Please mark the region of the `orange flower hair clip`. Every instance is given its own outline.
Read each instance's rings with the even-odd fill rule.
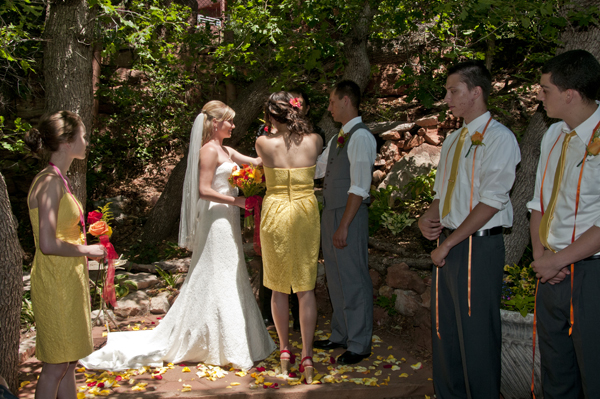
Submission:
[[[295,108],[301,108],[302,106],[300,99],[296,97],[297,98],[293,98],[290,100],[290,104]]]

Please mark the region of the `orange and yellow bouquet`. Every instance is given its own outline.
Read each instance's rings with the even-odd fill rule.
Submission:
[[[245,209],[244,228],[257,227],[254,232],[254,248],[256,253],[260,256],[260,212],[262,201],[266,188],[264,173],[262,166],[247,165],[243,164],[241,169],[235,166],[228,180],[233,187],[238,187],[246,198],[245,205]]]

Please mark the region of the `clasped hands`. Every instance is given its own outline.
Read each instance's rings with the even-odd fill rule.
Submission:
[[[566,276],[570,274],[569,265],[565,266],[556,264],[555,259],[556,259],[555,255],[552,251],[545,249],[541,256],[534,256],[535,259],[531,265],[532,269],[536,272],[536,277],[543,283],[547,282],[553,285],[558,283],[565,279]]]

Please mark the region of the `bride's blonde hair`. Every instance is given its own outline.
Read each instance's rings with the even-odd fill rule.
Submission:
[[[205,104],[201,112],[206,115],[204,122],[203,129],[202,146],[212,138],[213,132],[213,119],[219,122],[233,120],[235,116],[235,111],[231,108],[222,102],[217,100],[212,100]]]

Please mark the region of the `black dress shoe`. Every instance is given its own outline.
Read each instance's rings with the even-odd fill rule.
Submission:
[[[346,351],[336,359],[338,363],[343,365],[354,364],[358,363],[371,355],[370,353],[365,355],[358,354],[350,351]]]
[[[313,347],[319,349],[327,350],[339,348],[343,348],[346,349],[347,347],[346,345],[339,343],[333,342],[329,340],[318,340],[313,342]]]

